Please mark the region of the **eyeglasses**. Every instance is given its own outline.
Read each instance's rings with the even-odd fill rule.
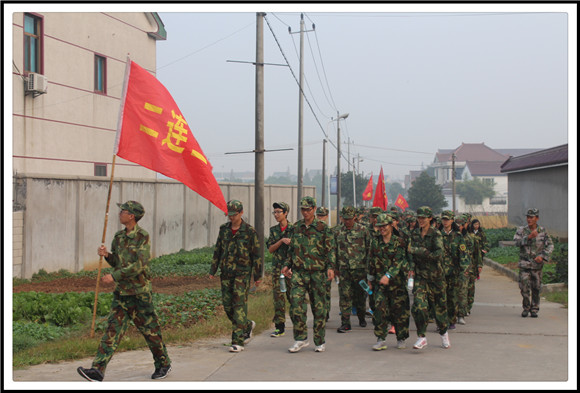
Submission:
[[[278,214],[282,214],[285,212],[281,210],[276,210],[271,213],[274,215]]]

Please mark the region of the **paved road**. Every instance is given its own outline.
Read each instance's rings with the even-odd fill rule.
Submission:
[[[166,380],[151,381],[150,376],[153,370],[152,357],[148,351],[134,351],[115,354],[107,369],[106,382],[120,381],[147,382],[142,384],[120,385],[127,389],[142,385],[144,389],[154,388],[150,383],[168,383],[163,389],[200,388],[204,389],[225,388],[239,389],[260,388],[312,388],[311,381],[317,381],[313,388],[377,388],[386,389],[401,388],[436,389],[446,382],[469,383],[468,388],[490,388],[486,382],[493,382],[491,388],[509,389],[515,387],[554,389],[576,387],[576,349],[568,346],[568,310],[557,304],[542,300],[539,318],[521,318],[521,299],[517,283],[486,266],[476,286],[476,302],[466,325],[457,325],[457,329],[450,331],[451,349],[443,349],[434,324],[429,325],[427,335],[429,345],[423,350],[411,349],[416,337],[414,323],[411,319],[411,336],[407,341],[407,349],[396,349],[396,339],[392,334],[387,338],[388,350],[377,352],[370,350],[375,341],[370,320],[367,328],[359,328],[356,316],[352,318],[353,330],[345,334],[336,333],[339,322],[337,289],[333,283],[332,310],[326,333],[327,351],[315,354],[313,342],[299,353],[290,353],[286,350],[293,342],[291,332],[280,338],[269,338],[269,330],[255,336],[246,346],[246,351],[233,355],[224,344],[229,339],[209,340],[186,346],[170,346],[169,351],[173,364],[173,370]],[[33,388],[68,388],[74,384],[51,383],[66,381],[85,383],[84,388],[94,388],[96,384],[90,386],[75,372],[78,366],[90,367],[91,358],[79,361],[33,366],[26,370],[13,370],[13,377],[16,387],[29,385]],[[23,383],[27,381],[46,381],[42,385]],[[569,368],[569,350],[573,351],[571,361],[573,366]],[[286,382],[301,382],[291,386]],[[285,382],[281,386],[271,382]]]

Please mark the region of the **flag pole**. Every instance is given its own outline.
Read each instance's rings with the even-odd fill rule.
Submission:
[[[116,155],[113,155],[111,170],[111,174],[108,193],[104,223],[104,227],[102,237],[101,245],[104,245],[106,239],[106,235],[108,219],[109,208],[110,202],[113,183],[115,164]],[[95,324],[98,301],[98,297],[101,272],[103,258],[104,257],[100,256],[99,261],[96,284],[94,304],[92,321],[91,326],[90,337],[93,338],[94,336],[94,328]]]

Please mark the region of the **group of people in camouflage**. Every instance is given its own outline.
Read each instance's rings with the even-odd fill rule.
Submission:
[[[331,282],[338,282],[341,325],[337,330],[341,334],[351,330],[351,316],[355,310],[361,327],[366,327],[367,297],[377,342],[371,348],[377,351],[387,349],[386,338],[388,333],[395,333],[398,349],[405,349],[411,314],[415,322],[418,338],[412,348],[421,349],[427,345],[425,334],[429,322],[435,322],[444,348],[450,347],[448,330],[465,323],[465,317],[470,315],[474,300],[475,284],[483,265],[483,257],[488,251],[487,240],[478,220],[467,214],[457,216],[448,209],[435,218],[430,207],[424,206],[412,211],[399,212],[395,207],[388,211],[373,206],[368,212],[348,206],[340,210],[341,223],[331,229],[327,224],[328,209],[316,206],[316,200],[308,195],[300,201],[302,219],[293,224],[288,221],[289,205],[284,202],[273,203],[274,216],[278,224],[271,227],[266,246],[273,257],[272,274],[275,330],[270,337],[279,337],[285,334],[286,308],[287,303],[295,341],[288,352],[297,352],[308,346],[307,311],[309,301],[313,316],[313,339],[316,352],[325,352],[326,323],[329,319]],[[97,251],[113,268],[113,273],[103,276],[102,282],[116,282],[108,324],[91,368],[78,367],[77,372],[89,381],[103,381],[106,368],[131,320],[143,335],[153,355],[155,367],[152,379],[165,378],[171,370],[171,362],[162,339],[160,326],[153,306],[149,268],[150,254],[150,235],[136,223],[146,214],[143,206],[134,200],[119,205],[119,221],[126,227],[115,234],[110,251],[102,245]],[[255,323],[247,317],[247,303],[252,277],[256,286],[260,284],[262,269],[257,233],[253,227],[243,220],[243,204],[236,199],[227,203],[229,221],[220,227],[209,273],[212,280],[219,270],[224,311],[232,324],[231,352],[241,352],[252,335]],[[520,288],[523,299],[522,317],[536,317],[539,309],[542,268],[554,248],[550,237],[544,228],[538,225],[539,209],[528,209],[527,225],[517,229],[514,240],[520,248]]]

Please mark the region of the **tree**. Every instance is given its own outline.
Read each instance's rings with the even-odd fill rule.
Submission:
[[[354,206],[353,199],[353,172],[349,170],[349,172],[341,174],[341,192],[342,206]],[[355,174],[355,183],[356,187],[355,191],[357,206],[362,206],[363,202],[362,198],[362,194],[366,187],[368,183],[370,177],[364,177],[359,174]]]
[[[389,204],[389,205],[394,204],[399,194],[405,196],[405,190],[403,186],[399,183],[397,182],[393,182],[395,183],[387,183],[386,186],[386,190],[388,198]]]
[[[448,205],[442,193],[442,186],[436,184],[434,177],[429,176],[424,170],[413,182],[409,189],[407,202],[409,203],[409,207],[414,210],[422,206],[429,206],[432,210],[434,214],[440,213],[443,207]]]
[[[464,200],[467,205],[481,205],[484,199],[493,197],[495,194],[493,183],[485,183],[476,177],[475,179],[467,181],[458,182],[456,186],[456,190],[458,195]]]

